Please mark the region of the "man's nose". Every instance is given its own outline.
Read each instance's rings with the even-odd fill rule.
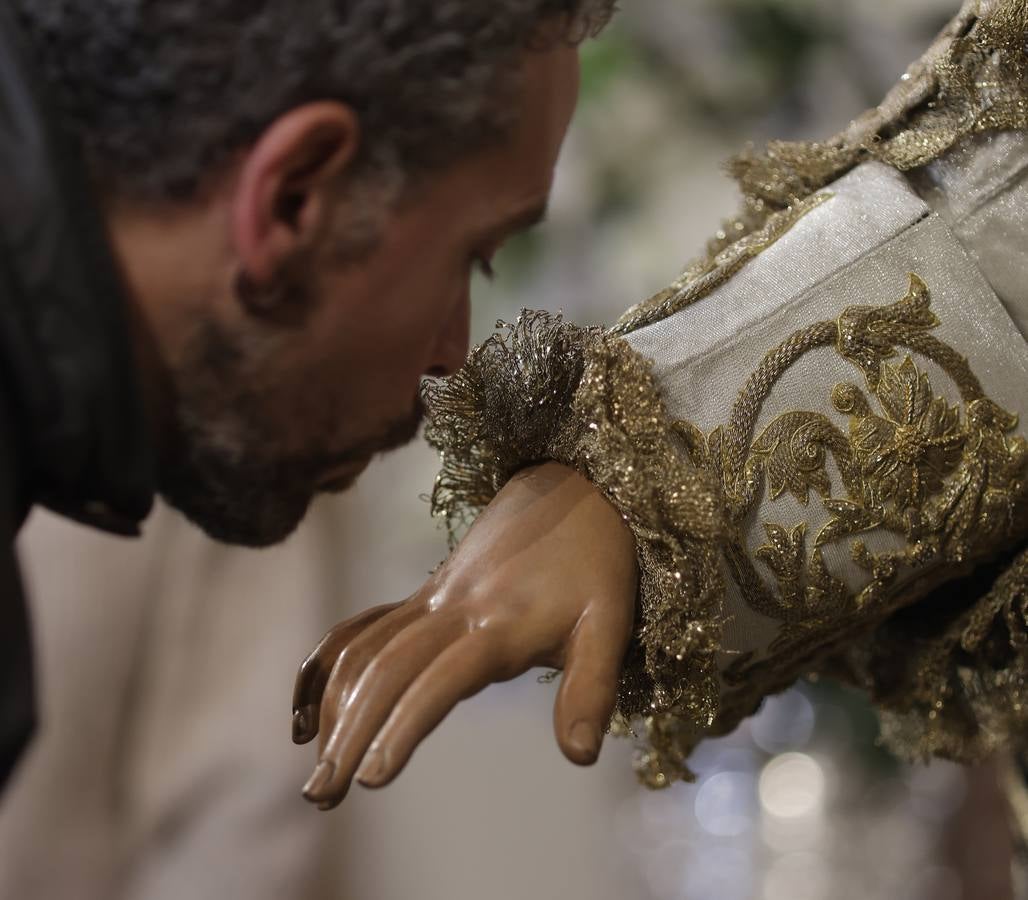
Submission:
[[[457,372],[464,364],[469,353],[470,331],[470,291],[465,291],[463,296],[448,319],[443,325],[432,358],[432,363],[426,374],[433,377],[447,377]]]

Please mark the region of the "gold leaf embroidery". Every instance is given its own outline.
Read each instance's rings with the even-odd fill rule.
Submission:
[[[861,503],[842,499],[825,499],[823,503],[826,509],[833,514],[833,519],[819,533],[815,543],[820,548],[842,538],[881,527],[885,522],[885,513],[883,509],[872,507],[868,508]]]
[[[968,2],[922,61],[915,64],[888,97],[836,137],[821,143],[771,143],[763,154],[744,152],[729,165],[743,192],[743,212],[711,240],[706,257],[691,265],[675,285],[628,313],[617,326],[619,335],[647,326],[710,294],[752,258],[745,245],[735,257],[725,251],[784,216],[790,218],[804,198],[812,197],[862,162],[873,158],[904,171],[935,161],[965,137],[993,130],[1028,129],[1028,57],[1024,52],[1028,13],[1026,0],[1000,0],[987,14]],[[883,362],[895,356],[898,346],[933,360],[956,382],[964,402],[964,440],[959,466],[949,474],[947,417],[920,423],[945,441],[927,452],[923,443],[905,444],[909,461],[895,471],[893,501],[888,509],[872,504],[858,477],[842,470],[847,497],[821,498],[832,519],[816,537],[817,549],[881,528],[905,538],[905,550],[874,555],[862,541],[854,542],[850,553],[871,579],[854,604],[883,607],[903,566],[927,567],[934,561],[984,556],[1024,539],[1026,528],[1025,441],[1012,435],[1014,419],[987,401],[965,358],[929,335],[937,324],[924,282],[914,276],[908,295],[892,307],[857,307],[844,311],[833,337],[841,354],[859,366],[872,393],[877,389]],[[784,344],[745,387],[728,425],[715,430],[704,445],[688,426],[692,459],[709,470],[723,486],[729,523],[739,523],[752,513],[765,469],[773,479],[769,491],[803,492],[806,484],[819,493],[824,481],[810,456],[807,470],[793,476],[777,468],[785,457],[769,453],[771,441],[751,447],[753,426],[766,392],[789,364]],[[838,620],[833,633],[793,640],[790,651],[762,661],[751,654],[741,654],[722,676],[733,689],[721,698],[715,733],[724,733],[753,711],[763,695],[788,686],[806,660],[829,651],[836,636],[855,646],[857,623]],[[644,723],[650,746],[639,757],[639,772],[650,786],[664,786],[687,771],[684,760],[703,732],[670,716],[655,716]],[[989,735],[1009,734],[1003,697],[1022,698],[1028,712],[1027,663],[1015,674],[996,678],[987,699],[972,705]],[[722,551],[727,568],[751,603],[770,610],[776,602],[751,565],[736,525]],[[856,419],[877,415],[857,387],[845,384],[832,393],[834,409]],[[919,744],[926,753],[968,748],[964,724],[943,735],[933,719],[934,733]],[[818,345],[825,335],[811,331],[793,336],[793,349]],[[912,494],[923,492],[929,499],[924,510],[897,511]],[[1024,574],[1028,567],[1022,556],[1019,596],[1026,596]],[[930,495],[940,476],[944,483],[937,497]]]
[[[945,400],[934,396],[928,376],[918,370],[908,355],[900,367],[883,364],[877,394],[885,415],[857,415],[851,420],[850,443],[865,491],[864,502],[867,508],[892,505],[900,512],[920,507],[928,494],[936,494],[942,487],[943,479],[954,471],[960,461],[966,436],[961,424],[958,410],[949,406]]]
[[[769,692],[783,688],[817,660],[852,643],[926,588],[937,572],[982,559],[1024,537],[1027,530],[1025,476],[1028,452],[1025,439],[1012,434],[1018,419],[986,397],[966,358],[930,333],[941,324],[931,308],[931,292],[925,281],[912,273],[906,295],[897,304],[846,308],[835,322],[820,322],[795,333],[767,355],[740,393],[727,424],[713,430],[706,440],[691,422],[674,426],[695,462],[723,486],[728,527],[721,551],[728,571],[751,609],[780,623],[778,633],[764,652],[740,655],[722,674],[728,692],[721,699],[715,732],[728,730]],[[863,374],[867,393],[855,384],[838,384],[830,391],[830,406],[850,420],[846,433],[822,412],[798,410],[779,415],[756,437],[752,436],[762,406],[783,374],[814,348],[831,346]],[[808,548],[808,525],[764,524],[768,543],[750,552],[742,538],[744,522],[755,512],[764,489],[771,503],[788,493],[807,506],[813,491],[832,518]],[[874,552],[864,540],[853,540],[848,556],[866,574],[863,586],[854,593],[827,566],[825,550],[869,531],[891,535],[898,549]],[[912,352],[931,360],[953,380],[964,401],[963,410],[936,393],[927,374],[915,364]],[[843,493],[835,492],[827,460],[832,459]],[[759,561],[771,572],[774,587],[769,586],[756,567]],[[658,783],[653,754],[648,755],[649,782]],[[650,721],[663,734],[690,734]]]
[[[847,438],[824,416],[816,413],[796,412],[780,416],[768,427],[753,445],[751,453],[762,465],[768,479],[771,499],[778,499],[786,490],[804,505],[808,504],[810,491],[814,489],[823,499],[831,496],[831,482],[825,467],[826,448],[830,449],[840,462],[840,466],[850,471],[852,456]]]
[[[772,570],[779,586],[780,602],[777,618],[802,629],[817,630],[826,617],[836,616],[849,606],[850,596],[846,586],[828,572],[821,550],[816,548],[808,558],[806,543],[806,523],[801,523],[790,530],[775,524],[765,523],[769,543],[757,549],[754,555]],[[772,643],[771,653],[778,648]]]
[[[938,326],[939,322],[930,307],[930,297],[927,285],[917,275],[912,275],[909,292],[901,301],[885,307],[859,306],[847,308],[839,318],[838,352],[862,369],[871,389],[877,388],[882,360],[888,359],[895,355],[896,344],[903,338],[910,340],[914,334],[922,334]]]

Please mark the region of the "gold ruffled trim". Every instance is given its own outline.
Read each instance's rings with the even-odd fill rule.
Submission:
[[[472,518],[519,469],[551,459],[574,468],[590,479],[620,512],[636,538],[640,570],[637,636],[627,657],[619,693],[615,730],[636,729],[646,744],[636,764],[644,780],[656,788],[681,775],[685,765],[663,737],[663,730],[689,728],[701,733],[716,719],[719,696],[716,654],[721,645],[721,606],[724,592],[717,558],[725,505],[712,477],[692,464],[687,451],[689,435],[680,433],[667,414],[649,364],[622,340],[598,329],[580,328],[543,312],[527,312],[473,352],[467,365],[455,377],[426,386],[425,401],[430,414],[426,438],[441,453],[443,465],[432,495],[433,514],[446,520],[454,543]]]
[[[586,348],[602,339],[602,330],[581,328],[548,313],[524,311],[515,324],[497,323],[504,330],[473,349],[465,366],[448,379],[427,383],[422,394],[428,413],[426,440],[440,452],[442,466],[431,497],[432,515],[446,520],[452,549],[468,525],[518,470],[555,458],[554,453],[564,458],[581,441],[581,431],[569,414],[584,373]]]

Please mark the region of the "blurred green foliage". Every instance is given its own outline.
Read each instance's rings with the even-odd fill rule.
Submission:
[[[581,51],[582,82],[580,100],[580,107],[585,108],[604,101],[609,90],[617,81],[630,75],[644,77],[648,75],[645,56],[638,42],[619,25],[614,24],[597,40],[584,44]]]

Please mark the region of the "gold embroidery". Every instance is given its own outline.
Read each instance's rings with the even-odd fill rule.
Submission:
[[[703,441],[692,424],[679,424],[692,460],[711,469],[724,486],[729,522],[739,522],[755,502],[760,472],[766,472],[772,496],[787,492],[804,500],[815,490],[832,519],[814,540],[817,549],[867,531],[884,528],[907,537],[906,550],[875,555],[860,541],[853,542],[852,556],[872,577],[857,603],[868,603],[889,590],[904,565],[924,565],[942,555],[957,564],[974,552],[967,541],[978,528],[977,552],[983,555],[1025,530],[1024,441],[1008,435],[1017,422],[984,398],[981,386],[963,357],[928,334],[938,323],[929,308],[927,287],[916,277],[906,298],[892,307],[847,309],[835,329],[811,329],[795,335],[754,374],[737,402],[730,424]],[[933,48],[882,104],[829,142],[804,144],[773,142],[764,154],[744,153],[729,165],[743,192],[743,212],[711,241],[706,258],[690,266],[675,285],[629,312],[617,325],[620,335],[644,327],[710,294],[752,259],[744,241],[794,216],[798,204],[867,159],[877,159],[903,171],[930,163],[971,133],[1028,128],[1028,65],[1024,51],[1028,2],[1008,0],[980,18],[975,4],[967,4]],[[819,414],[799,415],[762,434],[747,453],[746,446],[768,387],[803,351],[835,341],[840,353],[861,368],[870,391],[876,396],[883,363],[901,347],[935,361],[957,385],[966,407],[961,461],[926,509],[899,511],[914,495],[929,494],[950,469],[958,440],[948,405],[910,406],[915,422],[872,413],[864,396],[853,385],[838,387],[832,398],[835,409],[851,416],[851,428],[865,429],[855,453],[847,437]],[[844,618],[816,638],[781,635],[774,649],[781,653],[783,637],[792,644],[792,666],[782,666],[782,658],[760,661],[741,655],[725,674],[729,683],[757,685],[723,697],[713,731],[720,734],[754,711],[761,696],[790,685],[803,661],[829,652],[841,639],[858,644],[858,626]],[[645,720],[647,742],[636,763],[646,783],[657,787],[689,773],[684,763],[698,738],[696,729],[667,715]],[[773,611],[775,603],[745,551],[737,530],[723,548],[727,567],[755,608]],[[825,498],[824,454],[835,460],[848,497]],[[875,503],[860,486],[884,475],[883,503]],[[981,721],[1000,718],[1001,702],[978,710]],[[950,755],[958,756],[951,733],[944,741],[937,730],[930,753],[948,741]],[[876,459],[870,449],[878,439],[890,455]],[[893,382],[911,374],[889,368]],[[739,256],[731,256],[732,246],[741,243]]]
[[[928,286],[916,275],[912,275],[909,292],[900,302],[886,307],[851,307],[844,311],[838,323],[839,334],[837,346],[841,355],[859,367],[872,390],[876,390],[882,373],[881,362],[894,356],[898,347],[905,347],[931,359],[939,365],[957,385],[965,402],[972,402],[984,396],[981,386],[964,357],[928,333],[940,324],[931,309]]]
[[[768,522],[765,526],[769,543],[754,551],[756,558],[766,563],[775,575],[781,590],[782,610],[778,618],[785,622],[807,623],[838,610],[840,601],[845,595],[845,588],[841,583],[828,575],[820,549],[815,550],[807,564],[806,523],[800,523],[791,530]]]
[[[723,674],[729,688],[710,732],[724,733],[754,711],[762,696],[790,685],[805,664],[843,645],[860,645],[860,634],[880,622],[900,572],[948,559],[953,567],[972,557],[983,557],[1025,532],[1024,440],[1010,435],[1017,421],[987,400],[966,359],[928,333],[939,324],[930,309],[927,285],[914,276],[907,297],[890,307],[850,307],[838,320],[798,332],[766,358],[741,393],[728,424],[705,439],[689,422],[676,425],[692,460],[711,471],[723,486],[730,533],[722,548],[727,568],[752,606],[785,620],[782,597],[800,598],[800,585],[793,565],[789,590],[783,590],[784,560],[778,557],[779,598],[767,589],[742,543],[739,524],[754,507],[763,476],[773,497],[787,492],[806,502],[812,489],[833,518],[814,539],[815,550],[879,528],[904,537],[904,550],[874,554],[859,539],[852,544],[852,557],[871,578],[858,597],[846,597],[835,580],[823,585],[823,554],[809,556],[801,596],[821,591],[838,602],[833,626],[816,634],[787,626],[773,644],[774,657],[762,660],[743,654]],[[1028,128],[1028,62],[1023,47],[1028,25],[1028,1],[1005,0],[988,16],[978,16],[976,5],[968,3],[932,48],[884,102],[827,143],[771,143],[764,154],[744,153],[729,165],[743,192],[743,213],[719,232],[702,258],[668,289],[628,312],[616,326],[619,335],[647,326],[709,295],[753,258],[747,239],[760,248],[762,231],[792,225],[800,204],[865,160],[877,159],[903,171],[927,164],[973,133]],[[750,445],[759,411],[771,387],[793,362],[814,347],[832,345],[863,372],[868,389],[877,400],[880,379],[910,384],[912,372],[882,369],[901,347],[936,362],[957,385],[966,408],[959,464],[948,477],[959,440],[949,405],[926,399],[920,376],[914,386],[921,398],[906,404],[894,393],[878,415],[855,385],[840,386],[831,401],[863,436],[856,446],[822,414],[808,413],[777,421]],[[689,774],[685,761],[704,730],[671,714],[646,717],[636,767],[645,783],[657,788]],[[826,497],[825,454],[836,462],[847,497]],[[1002,703],[982,704],[977,714],[987,731],[989,717],[1002,720]],[[955,756],[956,725],[943,740],[937,727],[932,752],[946,745]],[[909,509],[909,501],[938,487],[946,479],[923,510]],[[860,611],[879,606],[875,616]],[[875,441],[884,455],[874,456]]]
[[[968,3],[924,58],[912,68],[883,103],[854,122],[846,131],[828,141],[819,143],[772,142],[762,155],[750,151],[734,159],[729,168],[741,185],[748,211],[756,207],[774,212],[824,187],[864,161],[874,158],[904,172],[933,162],[966,137],[985,132],[1028,128],[1028,60],[1024,51],[1025,34],[1028,29],[1028,4],[1023,0],[1003,0],[987,15],[978,16],[975,2]]]
[[[1018,419],[987,399],[965,359],[929,333],[937,325],[927,284],[914,274],[906,297],[892,306],[848,308],[836,323],[820,323],[795,334],[767,356],[742,393],[728,425],[713,432],[708,442],[711,460],[730,499],[729,539],[722,549],[729,569],[750,608],[780,623],[779,633],[763,657],[748,653],[729,666],[723,676],[729,690],[719,714],[719,728],[731,727],[731,716],[746,714],[774,684],[782,686],[838,645],[873,627],[925,589],[925,576],[936,570],[952,572],[1022,538],[1028,529],[1025,480],[1028,446],[1023,438],[1012,434]],[[847,435],[822,413],[797,411],[777,416],[756,439],[751,438],[759,410],[775,381],[810,349],[826,344],[829,330],[834,330],[836,351],[861,370],[871,399],[855,384],[839,384],[831,393],[832,406],[850,419]],[[788,492],[806,506],[813,491],[832,517],[809,548],[808,525],[764,524],[768,542],[750,554],[741,536],[743,523],[756,509],[763,487],[772,503]],[[870,531],[893,534],[897,550],[873,553],[861,539],[850,544],[850,557],[867,575],[866,584],[854,594],[827,567],[823,550]],[[957,384],[965,403],[964,414],[935,393],[928,377],[907,354],[899,364],[890,362],[900,348],[915,349],[946,371]],[[830,454],[847,496],[834,496],[827,464]],[[769,589],[754,564],[763,563],[772,574],[778,591]],[[748,452],[738,449],[752,439]]]
[[[818,413],[794,412],[780,416],[765,430],[752,447],[751,467],[763,469],[768,480],[771,499],[777,499],[787,491],[804,505],[808,504],[811,490],[816,491],[823,499],[831,498],[831,483],[825,467],[826,451],[831,452],[848,485],[856,482],[856,476],[850,444],[846,437],[828,418]]]
[[[918,371],[908,355],[900,367],[883,364],[877,394],[885,415],[879,416],[872,412],[852,385],[839,385],[833,397],[841,411],[852,411],[850,443],[863,485],[862,503],[866,509],[893,508],[899,513],[920,508],[928,495],[939,493],[945,477],[951,474],[960,462],[966,437],[958,411],[941,398],[934,397],[928,376]]]

